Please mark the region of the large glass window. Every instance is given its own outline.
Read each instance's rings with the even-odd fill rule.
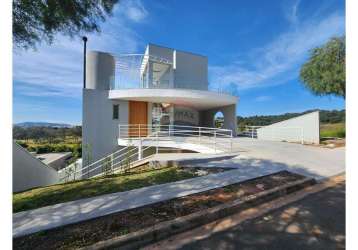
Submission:
[[[154,128],[155,126],[160,127],[160,125],[167,125],[171,124],[172,115],[173,111],[172,105],[164,103],[153,103],[152,108],[152,124]]]
[[[171,65],[158,63],[153,63],[153,71],[152,76],[153,74],[153,80],[152,84],[154,88],[168,88],[170,87],[171,73]]]

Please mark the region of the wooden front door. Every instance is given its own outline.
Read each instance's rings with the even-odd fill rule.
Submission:
[[[133,101],[129,101],[129,122],[130,128],[128,132],[130,137],[147,136],[147,134],[148,130],[146,126],[140,126],[142,127],[137,126],[140,124],[143,125],[147,125],[148,121],[148,119],[147,102]]]

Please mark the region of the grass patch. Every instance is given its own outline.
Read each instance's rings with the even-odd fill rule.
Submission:
[[[182,170],[177,167],[169,167],[163,169],[146,171],[141,173],[113,175],[111,176],[71,182],[64,184],[59,184],[46,187],[38,188],[33,189],[19,193],[15,193],[13,196],[13,212],[18,212],[69,201],[101,195],[110,193],[126,191],[152,185],[161,184],[195,177],[198,176],[194,173]]]
[[[344,138],[345,138],[345,123],[336,123],[334,124],[322,124],[320,127],[320,136],[321,138],[325,137]]]
[[[306,177],[286,171],[282,171],[277,173],[256,178],[239,183],[235,183],[225,187],[217,188],[194,194],[146,205],[128,210],[65,226],[48,230],[41,233],[37,233],[13,239],[13,249],[77,249],[81,247],[89,246],[99,241],[107,240],[116,237],[141,230],[145,228],[152,228],[159,223],[166,221],[171,221],[179,217],[185,216],[239,199],[244,200],[265,191],[305,178]],[[124,246],[112,247],[105,248],[108,249],[118,249],[127,248]],[[199,226],[201,220],[195,220],[193,225]],[[250,203],[251,206],[256,204]]]

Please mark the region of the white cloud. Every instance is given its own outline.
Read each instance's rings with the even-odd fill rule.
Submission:
[[[37,51],[15,51],[13,59],[13,79],[15,83],[14,88],[17,94],[29,96],[58,96],[79,98],[81,95],[82,82],[83,52],[83,45],[80,38],[72,39],[59,35],[52,45],[43,44],[38,47]],[[106,22],[101,25],[102,32],[98,34],[92,34],[88,35],[88,50],[99,50],[114,53],[135,52],[142,44],[141,38],[130,26],[128,19],[124,18],[129,14],[128,10],[132,10],[136,7],[147,13],[143,5],[138,1],[124,1],[116,5],[112,17],[108,18]]]
[[[136,0],[128,0],[121,3],[123,6],[122,12],[126,14],[127,18],[135,22],[140,22],[144,20],[147,17],[148,13],[141,2],[142,1]]]
[[[298,8],[301,1],[302,0],[295,0],[295,2],[287,9],[289,10],[285,12],[285,15],[287,19],[291,24],[296,25],[298,22]]]
[[[240,90],[279,84],[283,83],[290,79],[297,77],[297,70],[299,66],[306,57],[309,50],[324,43],[332,36],[342,34],[345,29],[345,19],[343,15],[335,13],[319,21],[304,22],[287,32],[277,36],[277,38],[262,48],[255,49],[250,51],[249,58],[252,63],[250,68],[244,66],[238,59],[230,65],[220,66],[211,66],[209,69],[211,82],[211,86],[215,87],[220,86],[221,88],[230,85],[234,85]]]

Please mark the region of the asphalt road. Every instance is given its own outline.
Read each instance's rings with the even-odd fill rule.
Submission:
[[[326,250],[333,249],[345,249],[345,183],[336,186],[311,195],[303,199],[288,205],[256,219],[250,220],[228,230],[214,234],[208,238],[184,245],[181,249],[218,249],[222,250],[233,249],[251,250],[258,249],[263,250],[267,249],[290,250],[322,249]]]

